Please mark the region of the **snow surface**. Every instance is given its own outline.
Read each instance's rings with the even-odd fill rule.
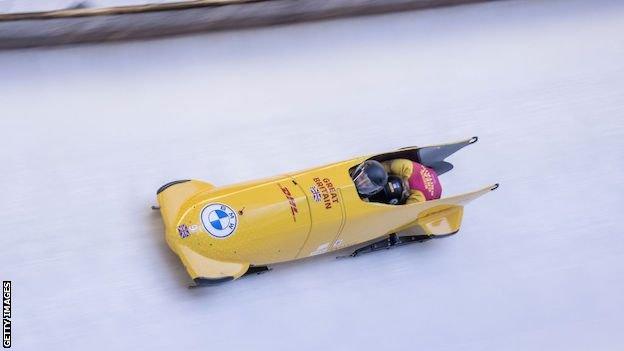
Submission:
[[[0,278],[13,280],[13,349],[18,350],[349,350],[621,350],[624,343],[624,234],[622,228],[624,169],[624,1],[514,1],[148,41],[0,52]],[[442,177],[447,196],[500,181],[501,188],[467,206],[462,231],[453,237],[341,261],[330,255],[277,266],[274,271],[213,288],[186,289],[190,281],[177,257],[166,246],[159,214],[150,210],[157,188],[167,181],[192,177],[222,185],[277,174],[398,147],[452,141],[476,135],[481,141],[451,157],[456,169]]]

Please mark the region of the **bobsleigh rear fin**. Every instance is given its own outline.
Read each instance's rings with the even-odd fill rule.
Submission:
[[[420,163],[435,170],[438,175],[440,175],[449,171],[453,168],[452,164],[443,160],[451,155],[466,146],[474,143],[479,139],[476,136],[469,139],[455,143],[424,147],[417,150],[417,153]]]
[[[419,213],[415,221],[396,229],[396,231],[406,231],[411,235],[418,235],[441,236],[456,233],[460,228],[463,215],[463,208],[466,204],[475,199],[498,188],[500,184],[494,184],[475,191],[428,202],[430,206],[426,209]]]
[[[422,164],[435,170],[438,175],[444,174],[452,169],[453,165],[445,160],[445,159],[465,146],[475,143],[478,139],[476,136],[460,142],[422,147],[416,147],[416,146],[401,148],[395,151],[376,155],[370,158],[370,159],[382,162],[388,160],[399,158],[405,158]]]
[[[433,164],[427,166],[435,171],[437,175],[440,175],[445,173],[453,169],[454,167],[451,163],[444,161],[440,161],[442,162],[437,162]]]

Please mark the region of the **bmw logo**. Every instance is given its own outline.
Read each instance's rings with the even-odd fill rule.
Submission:
[[[224,238],[232,234],[236,230],[237,224],[237,214],[229,206],[217,203],[215,204],[210,204],[203,208],[201,212],[201,220],[204,227],[208,233],[217,238]]]

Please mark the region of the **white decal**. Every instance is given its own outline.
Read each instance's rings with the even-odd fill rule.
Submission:
[[[329,243],[325,243],[325,244],[320,245],[317,249],[313,251],[310,255],[311,256],[322,254],[328,251]]]

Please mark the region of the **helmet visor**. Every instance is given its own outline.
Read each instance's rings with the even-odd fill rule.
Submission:
[[[360,194],[368,196],[376,193],[382,190],[384,186],[385,178],[383,183],[379,181],[377,182],[373,181],[369,176],[370,169],[376,166],[365,162],[365,163],[359,166],[356,169],[353,175],[353,180],[357,189]],[[382,171],[383,173],[383,167],[380,165]]]

